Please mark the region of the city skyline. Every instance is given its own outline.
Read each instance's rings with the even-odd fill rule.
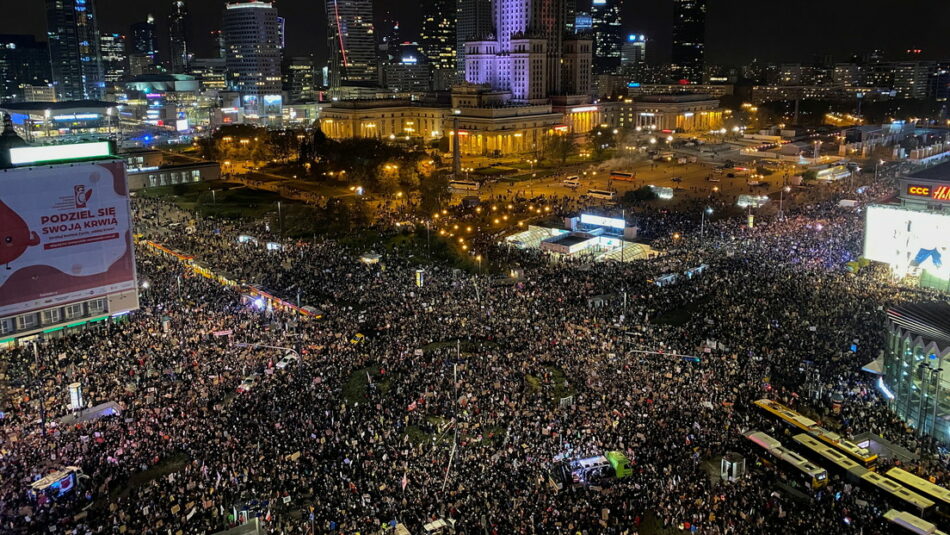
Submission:
[[[816,55],[830,54],[838,61],[845,61],[853,53],[882,49],[896,59],[908,48],[922,49],[924,59],[942,59],[950,56],[950,44],[940,34],[940,22],[950,19],[950,5],[913,0],[883,17],[874,9],[858,9],[850,3],[827,4],[813,1],[793,6],[781,4],[761,5],[750,0],[737,0],[733,2],[711,1],[708,7],[706,62],[710,64],[741,64],[756,59],[760,61],[809,61]],[[313,55],[321,63],[329,56],[323,29],[327,25],[324,10],[309,0],[280,0],[277,5],[281,15],[287,19],[287,53],[294,56]],[[622,12],[624,34],[632,32],[646,34],[652,43],[650,62],[669,63],[672,44],[672,3],[668,0],[646,0],[639,2],[626,2]],[[155,16],[160,34],[167,36],[167,19],[173,4],[170,0],[145,4],[130,4],[116,0],[99,0],[99,31],[128,35],[131,24],[143,20],[150,11]],[[214,53],[209,31],[220,29],[224,2],[188,2],[193,21],[188,43],[198,57],[212,57]],[[17,17],[4,17],[0,22],[0,34],[31,34],[46,41],[45,15],[42,3],[23,4],[14,0],[0,0],[0,10],[22,14]],[[418,40],[422,21],[420,2],[398,0],[386,3],[386,8],[402,14],[399,18],[403,40]],[[862,30],[848,33],[831,31],[823,21],[850,20],[851,26]],[[168,38],[159,38],[159,48],[165,57],[168,53]],[[378,24],[387,10],[376,4],[374,16]],[[747,22],[755,14],[759,22],[738,27],[736,21]],[[893,32],[894,27],[915,27],[914,32]],[[587,11],[589,7],[581,1],[577,11]],[[788,36],[776,39],[776,35]]]

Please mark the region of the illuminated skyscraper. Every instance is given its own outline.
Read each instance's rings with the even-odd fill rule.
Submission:
[[[281,67],[281,36],[280,23],[276,8],[269,2],[254,1],[250,2],[227,4],[223,18],[223,30],[226,49],[226,58],[228,89],[240,93],[245,113],[257,113],[261,116],[279,112],[282,86]]]
[[[432,75],[435,82],[434,89],[448,89],[456,74],[456,19],[457,13],[455,0],[423,0],[421,37],[422,51],[433,71]]]
[[[593,0],[591,8],[592,25],[594,41],[594,58],[593,62],[594,74],[610,74],[618,72],[621,62],[622,25],[621,19],[622,0]]]
[[[100,99],[104,86],[100,50],[100,37],[97,25],[94,0],[47,0],[47,30],[53,83],[58,97],[65,100]]]
[[[325,0],[328,18],[328,42],[330,53],[329,63],[330,87],[334,88],[346,85],[378,84],[378,69],[373,20],[372,0]]]
[[[148,56],[150,60],[154,63],[157,58],[158,53],[157,48],[155,20],[150,13],[145,20],[132,25],[130,34],[131,40],[131,53],[135,54]]]
[[[464,76],[465,70],[465,42],[483,39],[494,32],[494,27],[492,15],[492,5],[491,0],[457,0],[456,54],[456,64],[459,73]]]
[[[703,77],[706,15],[706,0],[674,0],[673,42],[672,55],[672,66],[674,75],[694,83],[703,83]]]
[[[496,89],[511,90],[513,99],[520,101],[536,101],[561,92],[561,67],[563,36],[565,27],[565,0],[496,0],[492,6],[495,24],[495,39],[466,42],[466,81],[477,83],[487,83]]]
[[[646,61],[646,35],[630,34],[623,44],[621,51],[621,73],[630,75],[640,74]]]
[[[173,0],[172,5],[171,12],[169,16],[169,48],[170,68],[172,73],[182,73],[187,72],[188,65],[191,57],[191,53],[188,45],[187,39],[189,20],[189,13],[184,0]]]
[[[107,83],[114,84],[121,81],[127,76],[128,70],[128,59],[126,51],[126,39],[124,35],[111,33],[103,33],[100,38],[100,48],[102,60],[104,79]]]

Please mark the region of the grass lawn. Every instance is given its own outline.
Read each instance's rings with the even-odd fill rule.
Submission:
[[[389,390],[392,384],[392,378],[388,375],[384,376],[380,374],[380,367],[376,364],[356,370],[352,373],[343,387],[342,393],[345,401],[350,404],[363,403],[367,402],[369,399],[367,395],[368,380],[367,376],[371,377],[379,392],[385,395]]]
[[[528,388],[534,392],[540,392],[543,390],[549,392],[553,402],[558,403],[562,398],[574,395],[574,390],[569,385],[566,377],[563,371],[559,367],[552,365],[547,365],[542,367],[550,374],[550,382],[546,382],[544,378],[528,374],[525,377],[525,382]]]

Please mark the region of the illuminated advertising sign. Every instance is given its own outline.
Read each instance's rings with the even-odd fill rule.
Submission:
[[[950,258],[950,216],[937,212],[912,210],[872,205],[867,208],[864,250],[864,258],[889,264],[896,273],[906,274],[914,268],[924,269],[933,274],[945,278],[950,274],[950,261],[943,261]]]
[[[931,196],[931,190],[930,186],[922,185],[909,185],[907,188],[907,194],[912,196],[929,197]]]
[[[918,184],[909,184],[906,188],[906,195],[914,197],[927,198],[939,201],[950,201],[950,184],[936,184],[932,185]]]
[[[4,186],[0,194],[0,317],[18,314],[116,294],[117,302],[126,303],[125,310],[135,308],[136,283],[127,182],[124,161],[104,162],[42,168],[13,169],[4,174]]]
[[[622,229],[625,228],[625,223],[624,219],[616,219],[587,214],[581,214],[580,219],[581,223],[591,225],[613,228],[618,228]]]
[[[111,147],[109,142],[95,142],[91,143],[85,143],[12,148],[9,150],[11,163],[17,165],[48,163],[65,160],[72,160],[102,157],[107,157],[111,155]]]

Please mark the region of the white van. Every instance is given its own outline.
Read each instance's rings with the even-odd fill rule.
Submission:
[[[569,188],[575,188],[579,187],[580,183],[578,176],[572,176],[567,178],[562,181],[562,185]]]
[[[612,200],[616,197],[616,192],[607,190],[589,189],[587,192],[587,197],[592,198],[599,199]]]

